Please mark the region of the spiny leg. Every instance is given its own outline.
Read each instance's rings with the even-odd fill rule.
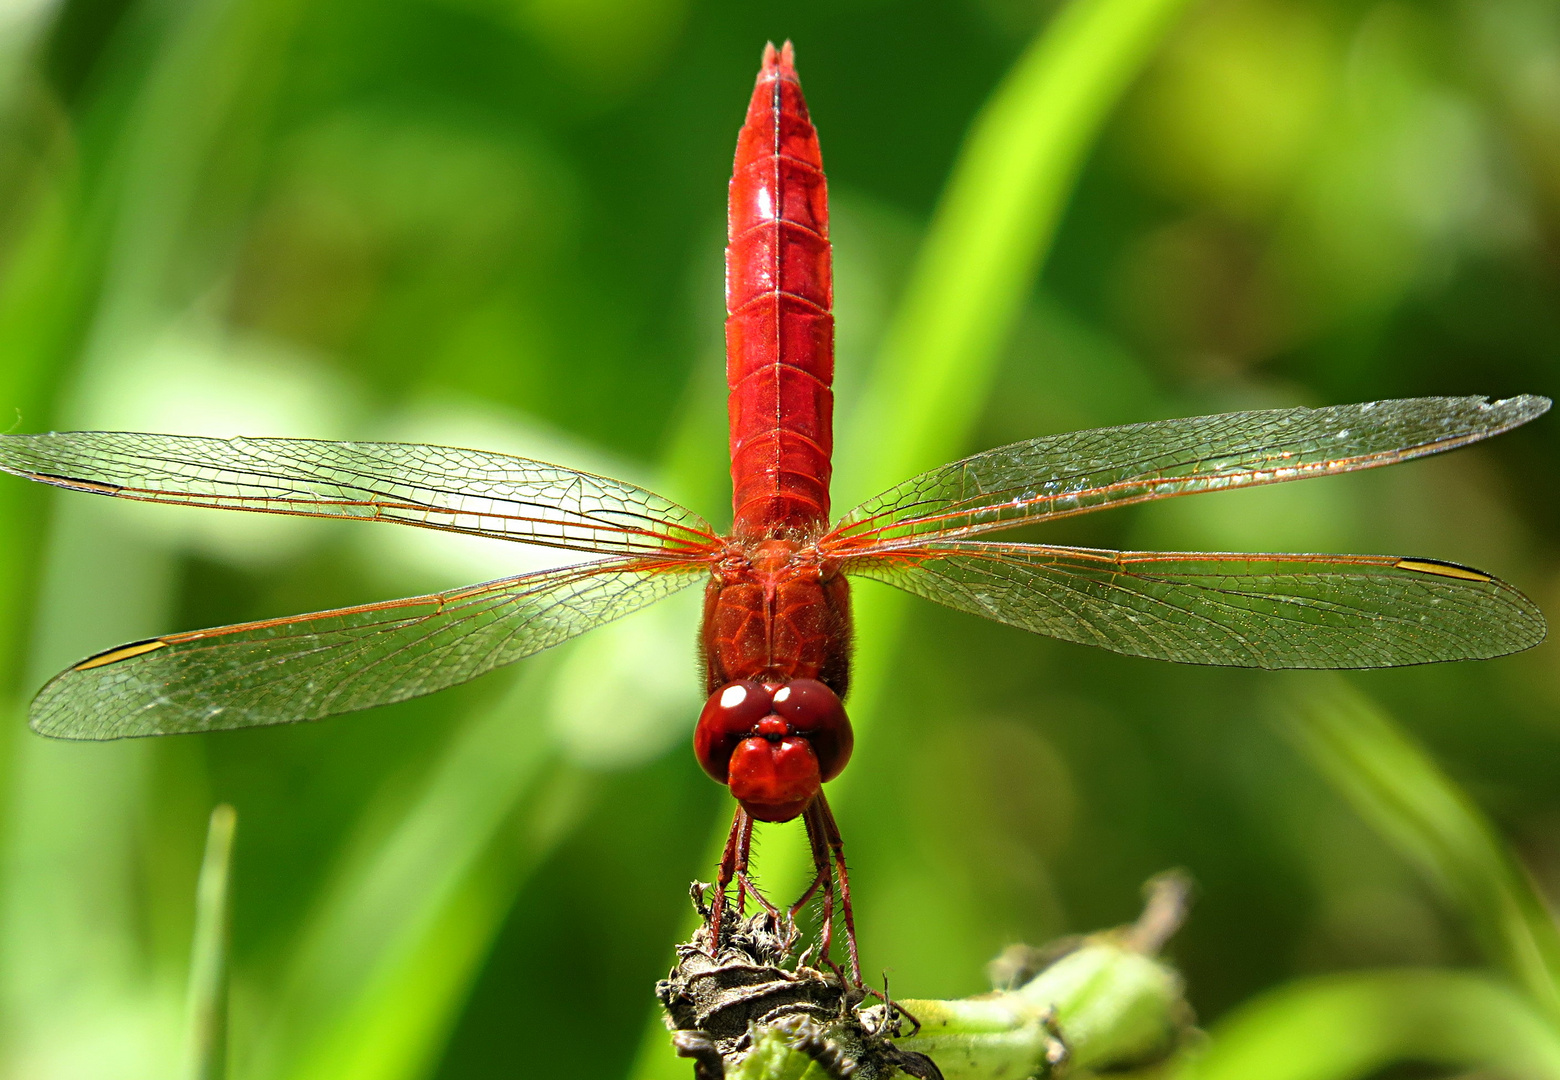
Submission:
[[[747,819],[743,827],[739,845],[739,860],[736,873],[738,887],[737,904],[739,914],[745,915],[747,897],[751,896],[775,922],[777,927],[782,917],[779,909],[768,900],[752,879],[749,870],[751,846],[755,820],[743,811],[743,816]]]
[[[832,819],[820,792],[809,805],[804,816],[815,864],[819,868],[815,886],[822,884],[822,903],[820,945],[820,960],[844,982],[844,975],[833,961],[831,954],[833,932],[835,895],[834,870],[830,863],[832,851],[831,832]],[[853,936],[853,923],[847,923],[848,928]],[[860,986],[859,975],[854,985]]]
[[[798,915],[815,894],[822,888],[828,898],[832,893],[832,885],[827,838],[813,809],[810,805],[804,812],[803,817],[815,870],[814,878],[804,892],[791,906],[788,913],[790,926],[793,933]],[[827,964],[830,939],[831,910],[826,899],[825,913],[821,938],[823,958]]]
[[[830,869],[827,840],[810,806],[803,814],[803,821],[805,826],[814,863],[815,875],[807,889],[790,908],[789,913],[794,918],[821,887],[827,887],[830,876]]]
[[[751,840],[752,822],[748,814],[739,806],[735,814],[724,849],[718,872],[716,888],[710,919],[710,956],[717,957],[721,946],[721,934],[727,899],[727,889],[738,874],[745,874]]]
[[[710,923],[711,935],[710,956],[718,956],[728,897],[727,891],[734,880],[738,884],[737,912],[739,919],[745,911],[746,898],[750,895],[778,925],[782,914],[760,891],[749,875],[749,866],[754,820],[740,805],[735,813],[720,863],[714,900],[711,908]]]
[[[848,875],[841,834],[821,789],[809,809],[810,813],[815,809],[837,871],[840,892],[841,908],[846,930],[847,946],[853,986],[862,988],[859,954],[850,895]]]
[[[736,908],[739,919],[745,914],[747,892],[749,883],[747,869],[750,858],[753,823],[751,816],[739,807],[737,814],[746,819],[742,824],[737,844],[738,848],[738,856],[735,875],[737,885]]]
[[[836,896],[833,869],[830,865],[830,851],[827,827],[823,820],[823,812],[816,801],[809,809],[811,816],[815,861],[821,861],[825,868],[822,902],[820,942],[823,962],[844,982],[844,975],[832,958],[832,948],[835,900]]]

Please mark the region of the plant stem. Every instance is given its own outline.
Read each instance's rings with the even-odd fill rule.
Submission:
[[[912,1000],[869,1007],[831,1023],[802,1017],[802,1009],[753,1030],[750,1049],[728,1055],[722,1068],[705,1043],[698,1075],[737,1080],[818,1080],[845,1076],[866,1080],[904,1073],[947,1080],[1004,1080],[1113,1073],[1167,1062],[1191,1032],[1191,1014],[1179,975],[1155,955],[1185,915],[1186,879],[1173,873],[1153,880],[1145,913],[1135,924],[1040,951],[1016,945],[991,966],[994,980],[1016,986],[978,997],[952,1000]]]
[[[228,956],[231,855],[237,816],[232,805],[218,805],[210,815],[205,851],[197,887],[196,917],[189,985],[189,1076],[194,1080],[222,1080],[227,1074],[228,980]]]

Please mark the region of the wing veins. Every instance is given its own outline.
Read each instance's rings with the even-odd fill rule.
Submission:
[[[948,504],[946,512],[922,517],[900,517],[874,528],[859,530],[852,528],[849,534],[851,540],[875,536],[890,529],[927,525],[968,517],[973,514],[1045,507],[1049,504],[1103,496],[1108,500],[1100,504],[1060,510],[1043,510],[1034,516],[1055,520],[1158,499],[1220,490],[1226,487],[1250,487],[1396,464],[1406,459],[1400,455],[1362,455],[1355,458],[1342,458],[1293,468],[1294,475],[1273,475],[1258,479],[1276,470],[1256,468],[1229,473],[1177,475],[1165,477],[1137,478],[1101,485],[994,504],[972,497]],[[1022,525],[1022,521],[1006,519],[992,522],[979,522],[943,531],[915,533],[914,539],[923,542],[931,538],[952,540]],[[1161,491],[1153,489],[1199,482],[1206,479],[1230,481],[1226,484],[1199,488],[1195,491]],[[1137,496],[1109,499],[1111,494],[1138,488],[1150,488]],[[988,497],[1023,488],[1030,485],[1014,485],[980,493]],[[861,520],[862,524],[887,515],[887,511]],[[1056,479],[1061,483],[1083,473]],[[923,500],[913,506],[934,502]],[[1436,449],[1453,449],[1451,445]]]
[[[718,545],[718,538],[700,516],[652,492],[622,482],[530,459],[419,444],[331,442],[312,440],[225,439],[104,432],[77,432],[54,435],[0,437],[0,467],[50,485],[142,502],[299,516],[378,520],[563,549],[612,554],[656,553],[684,559],[701,557]]]
[[[990,450],[917,476],[872,498],[846,515],[820,543],[831,553],[842,556],[895,550],[897,541],[958,540],[1035,521],[1058,519],[1116,506],[1207,491],[1226,490],[1382,467],[1465,446],[1523,424],[1549,409],[1548,399],[1524,396],[1493,402],[1483,398],[1420,398],[1311,409],[1270,410],[1162,421],[1044,437]]]
[[[1020,543],[938,542],[846,558],[846,571],[875,577],[952,607],[1038,633],[1134,655],[1184,662],[1260,667],[1375,667],[1502,655],[1535,645],[1544,635],[1543,617],[1531,601],[1505,583],[1476,571],[1437,578],[1415,571],[1396,556],[1261,553],[1133,552]]]
[[[468,516],[552,526],[560,530],[572,528],[630,537],[644,537],[686,542],[668,533],[609,524],[595,524],[590,519],[562,521],[557,518],[527,516],[486,511],[453,511],[428,504],[396,503],[385,500],[321,500],[309,501],[279,497],[215,496],[170,497],[156,489],[121,487],[112,492],[115,496],[131,501],[196,508],[223,509],[301,517],[336,518],[343,520],[379,521],[539,546],[579,550],[578,544],[568,543],[566,537],[548,541],[535,534],[518,536],[490,529],[392,517],[377,513],[370,516],[324,514],[283,506],[237,506],[231,504],[270,501],[325,507],[352,507],[420,511],[449,516]],[[676,550],[646,543],[639,550],[676,554]],[[715,540],[713,535],[689,527],[688,533]],[[546,508],[546,503],[535,502],[526,504]]]

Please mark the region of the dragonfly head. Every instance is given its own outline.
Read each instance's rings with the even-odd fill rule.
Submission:
[[[702,710],[694,738],[696,755],[707,774],[727,786],[751,816],[761,821],[784,822],[799,816],[824,783],[841,773],[853,750],[853,733],[841,701],[829,687],[814,679],[797,679],[782,683],[762,683],[751,680],[734,681],[715,690]]]

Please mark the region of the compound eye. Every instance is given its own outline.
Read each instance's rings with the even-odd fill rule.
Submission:
[[[712,694],[701,712],[694,736],[695,752],[701,765],[712,778],[723,784],[727,782],[729,760],[734,749],[771,710],[771,691],[755,681],[745,680],[726,684]]]
[[[840,773],[848,762],[853,749],[853,732],[840,698],[826,685],[814,679],[795,679],[776,689],[772,696],[772,708],[776,715],[784,719],[793,731],[807,737],[817,755],[822,781],[831,780]]]
[[[815,731],[835,729],[847,723],[843,706],[836,694],[821,681],[810,679],[794,679],[778,687],[773,693],[771,708],[798,733],[810,734]]]

